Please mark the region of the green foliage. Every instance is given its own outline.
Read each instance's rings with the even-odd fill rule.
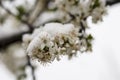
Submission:
[[[87,40],[93,40],[93,36],[90,34],[87,36]]]
[[[25,72],[26,66],[23,66],[18,69],[22,72],[24,72],[16,78],[19,80],[25,80],[27,76],[27,74]]]
[[[24,79],[28,76],[25,74],[23,74],[19,76],[18,79],[19,80],[26,80]]]
[[[92,5],[91,6],[92,9],[96,9],[95,8],[100,6],[100,4],[99,0],[95,0],[94,4]]]
[[[92,42],[94,38],[93,37],[91,34],[89,34],[86,39],[87,47],[86,51],[92,51]]]
[[[0,17],[0,24],[3,24],[5,20],[5,18],[4,17]]]
[[[15,8],[18,10],[18,14],[17,14],[16,18],[20,20],[22,17],[26,12],[25,8],[23,6],[19,6]]]

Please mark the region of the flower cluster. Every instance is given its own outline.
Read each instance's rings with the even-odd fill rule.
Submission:
[[[93,39],[92,35],[88,35],[86,32],[86,28],[88,28],[87,21],[88,17],[92,17],[91,18],[94,24],[103,19],[102,18],[103,14],[105,14],[106,11],[105,6],[105,1],[103,0],[51,0],[51,1],[48,6],[49,6],[49,9],[55,11],[59,14],[60,14],[60,19],[57,20],[62,23],[51,23],[45,24],[45,26],[35,30],[32,35],[28,34],[24,35],[23,38],[24,45],[27,53],[33,58],[37,59],[41,62],[51,62],[55,59],[59,60],[61,55],[66,55],[70,58],[74,55],[75,55],[77,51],[84,52],[88,51],[92,51],[92,47],[91,43]]]
[[[57,8],[57,10],[60,14],[61,12],[63,16],[61,20],[63,24],[64,23],[70,23],[68,22],[72,23],[77,26],[81,26],[80,25],[81,20],[84,20],[91,16],[92,17],[92,21],[95,23],[102,19],[103,14],[107,13],[106,12],[105,5],[105,1],[103,0],[54,0],[52,4],[50,6],[51,9],[56,8]]]
[[[80,51],[83,52],[92,51],[92,44],[91,44],[93,39],[92,35],[90,35],[86,33],[86,29],[90,27],[89,26],[87,22],[88,20],[88,18],[92,20],[93,23],[97,23],[98,21],[102,21],[102,18],[105,13],[106,15],[105,0],[53,0],[53,2],[48,6],[50,6],[49,8],[53,10],[56,10],[61,17],[61,20],[60,18],[59,22],[64,23],[71,23],[75,25],[75,26],[79,28],[80,38],[80,42],[82,43],[80,43],[82,48],[80,48]]]
[[[75,26],[71,24],[67,24],[53,23],[49,23],[44,26],[45,27],[40,27],[40,28],[35,30],[32,35],[27,34],[23,36],[23,41],[26,48],[26,50],[29,56],[33,58],[34,59],[39,59],[37,60],[43,63],[47,62],[51,62],[55,59],[60,60],[60,56],[65,55],[66,55],[70,58],[74,55],[75,55],[78,50],[80,50],[80,41],[78,37],[79,35],[78,30],[74,27]]]

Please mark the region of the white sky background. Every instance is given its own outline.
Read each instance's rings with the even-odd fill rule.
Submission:
[[[112,7],[111,6],[108,10],[108,15],[104,17],[104,21],[96,25],[90,24],[91,28],[90,31],[93,35],[95,39],[93,45],[93,52],[91,53],[84,54],[80,54],[78,57],[73,59],[69,61],[65,58],[62,58],[61,61],[57,62],[57,61],[52,63],[52,64],[46,66],[46,67],[39,65],[39,67],[36,71],[36,74],[37,80],[120,80],[120,42],[120,4],[117,5]],[[15,80],[14,76],[3,66],[5,65],[0,64],[0,79],[5,80]],[[28,80],[30,80],[29,78]]]

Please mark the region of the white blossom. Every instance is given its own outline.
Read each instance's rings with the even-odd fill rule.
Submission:
[[[74,25],[78,26],[81,24],[79,24],[81,20],[85,20],[83,19],[90,17],[88,16],[92,16],[92,21],[95,23],[100,20],[102,19],[102,15],[106,13],[105,5],[105,1],[103,0],[55,0],[55,3],[54,3],[58,9],[59,12],[62,12],[64,17],[61,17],[64,19],[60,20],[64,23],[68,22],[69,21],[73,23]],[[75,17],[74,18],[74,19],[71,18]],[[52,4],[53,6],[53,3]]]
[[[35,30],[32,35],[27,38],[29,39],[24,40],[26,38],[24,37],[23,37],[23,41],[25,45],[27,42],[26,40],[28,40],[31,42],[27,45],[26,53],[27,51],[28,55],[34,59],[39,59],[37,60],[43,63],[51,62],[55,59],[59,60],[61,55],[64,55],[71,56],[72,53],[73,55],[76,54],[72,52],[76,52],[80,49],[79,40],[78,36],[79,36],[78,30],[75,28],[73,24],[67,24],[53,23],[49,23],[47,24],[42,28],[41,27],[38,29],[37,30],[40,30],[38,31],[37,32],[39,33],[36,33],[36,30]],[[35,33],[36,35],[37,36],[33,36]],[[30,38],[32,40],[29,40]]]
[[[87,49],[91,47],[91,41],[88,41],[87,38],[88,36],[86,32],[85,33],[85,29],[89,27],[87,24],[87,19],[88,17],[92,17],[92,21],[95,23],[103,19],[102,18],[102,17],[106,10],[105,7],[105,2],[102,0],[54,0],[49,4],[49,8],[52,9],[56,8],[56,13],[60,14],[59,15],[59,20],[63,23],[48,23],[43,26],[42,26],[39,28],[34,30],[34,32],[30,35],[25,35],[27,36],[26,39],[24,35],[23,40],[24,44],[27,54],[34,59],[38,59],[41,62],[51,62],[55,59],[60,60],[60,56],[65,55],[69,56],[70,58],[74,55],[75,55],[77,51],[79,51],[83,52],[89,50]],[[65,23],[69,23],[70,24],[65,24]],[[79,30],[82,30],[80,33]],[[81,40],[78,39],[81,37]]]

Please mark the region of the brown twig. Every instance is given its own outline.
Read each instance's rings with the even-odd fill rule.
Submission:
[[[28,64],[27,64],[31,69],[32,80],[36,80],[35,75],[35,68],[31,63],[30,57],[27,55]]]

